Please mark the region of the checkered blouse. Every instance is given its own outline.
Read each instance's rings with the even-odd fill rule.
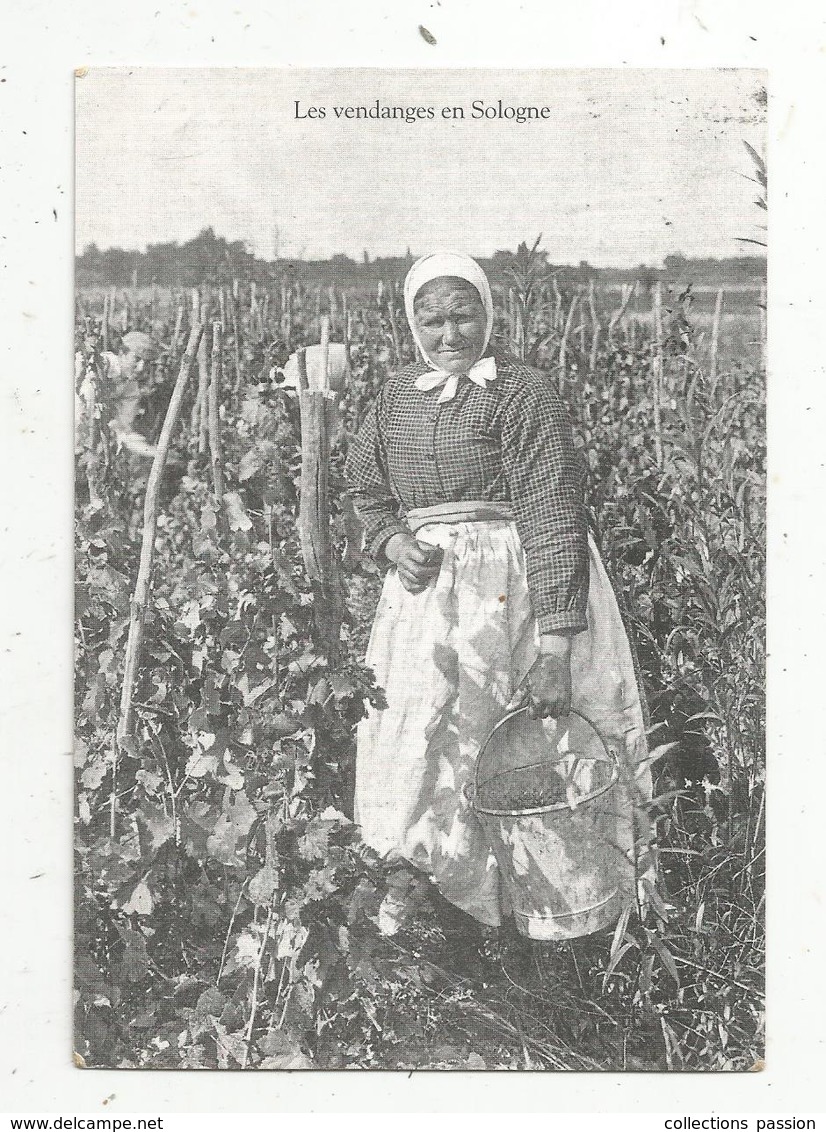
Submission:
[[[484,389],[467,380],[461,380],[454,399],[438,404],[441,387],[425,392],[416,389],[415,379],[430,369],[423,361],[410,364],[384,383],[359,432],[349,445],[345,473],[357,511],[364,523],[367,551],[379,562],[384,562],[383,549],[392,534],[409,531],[402,518],[410,509],[475,499],[511,503],[526,558],[527,580],[540,633],[587,629],[588,563],[587,524],[583,493],[584,471],[574,446],[570,422],[559,394],[549,379],[509,355],[495,353],[498,378]]]

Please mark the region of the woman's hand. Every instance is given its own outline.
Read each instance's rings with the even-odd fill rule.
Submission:
[[[571,635],[562,633],[545,635],[542,639],[543,651],[529,672],[526,679],[530,696],[529,714],[531,718],[544,718],[551,716],[555,719],[569,714],[571,709],[572,684],[571,677]]]
[[[442,548],[418,541],[411,535],[399,533],[392,536],[387,543],[384,552],[387,558],[396,565],[399,577],[405,589],[414,594],[421,593],[438,574],[441,566],[443,554]]]

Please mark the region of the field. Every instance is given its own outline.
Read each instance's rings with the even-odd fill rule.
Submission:
[[[749,1069],[763,1057],[764,615],[764,382],[760,295],[727,291],[715,317],[716,292],[663,287],[577,288],[549,277],[525,249],[497,294],[496,338],[544,370],[563,391],[589,471],[589,499],[604,552],[620,583],[635,634],[651,711],[656,794],[646,817],[658,845],[661,884],[643,921],[630,908],[614,934],[563,945],[528,944],[508,934],[481,956],[460,919],[436,899],[401,936],[384,939],[375,926],[386,874],[351,822],[355,726],[367,702],[382,701],[362,658],[381,578],[364,557],[342,497],[345,446],[383,379],[414,354],[394,277],[377,289],[303,286],[294,279],[210,281],[194,296],[165,287],[80,292],[77,299],[77,572],[76,1051],[87,1065],[169,1068]],[[333,599],[341,637],[332,642],[313,617],[319,596],[304,571],[297,527],[302,440],[297,397],[281,386],[282,368],[296,347],[319,341],[325,317],[334,342],[346,342],[351,370],[340,403],[329,468],[333,542],[342,586]],[[143,647],[137,653],[131,719],[118,735],[128,638],[145,534],[145,495],[157,501]],[[160,480],[149,474],[195,315],[206,328]],[[108,356],[135,329],[159,343],[158,353],[118,380]]]

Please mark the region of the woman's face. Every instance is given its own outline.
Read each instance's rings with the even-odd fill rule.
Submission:
[[[414,301],[414,315],[417,333],[423,350],[430,361],[440,369],[450,373],[466,373],[484,352],[487,316],[479,294],[471,284],[459,278],[446,277],[434,280],[422,288]]]

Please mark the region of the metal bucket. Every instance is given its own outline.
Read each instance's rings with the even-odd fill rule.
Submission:
[[[617,838],[619,759],[587,719],[574,711],[565,721],[531,720],[525,705],[506,715],[492,730],[478,756],[471,802],[495,854],[519,932],[535,940],[560,940],[586,935],[615,924],[629,895],[622,871],[626,862]]]

